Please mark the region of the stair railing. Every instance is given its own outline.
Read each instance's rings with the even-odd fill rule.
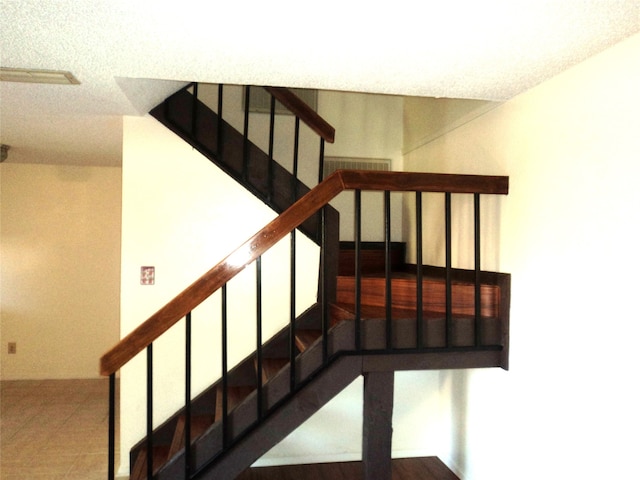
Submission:
[[[191,311],[218,290],[222,291],[222,344],[223,370],[221,382],[223,387],[222,451],[212,459],[198,465],[192,465],[189,425],[185,429],[184,478],[198,478],[239,436],[248,434],[260,420],[271,413],[263,407],[261,371],[257,372],[256,387],[258,399],[255,423],[236,436],[230,434],[228,403],[228,381],[227,306],[226,287],[228,282],[252,263],[256,264],[257,292],[261,291],[261,257],[272,247],[317,212],[323,212],[330,201],[341,192],[352,189],[355,193],[355,289],[354,344],[346,352],[370,355],[404,352],[424,352],[434,348],[424,344],[421,318],[423,311],[422,274],[436,271],[445,277],[446,298],[443,310],[446,317],[446,343],[434,350],[449,352],[492,349],[502,351],[503,359],[499,364],[506,368],[507,341],[505,337],[490,344],[483,342],[482,321],[488,314],[484,310],[492,307],[483,304],[481,280],[486,273],[480,270],[480,235],[479,200],[481,194],[508,194],[508,177],[392,172],[350,171],[336,171],[299,199],[290,207],[235,250],[130,333],[100,359],[100,374],[109,377],[109,479],[115,476],[115,377],[117,372],[140,352],[147,350],[147,478],[154,478],[152,453],[153,445],[153,344],[163,333],[184,318],[187,338],[185,349],[186,374],[185,397],[186,425],[191,423],[190,349]],[[416,296],[416,346],[407,348],[394,346],[394,310],[392,294],[390,265],[391,250],[390,192],[416,192],[417,291]],[[363,345],[364,315],[362,308],[363,286],[361,232],[362,206],[361,191],[384,191],[385,244],[385,339],[382,348]],[[472,345],[458,346],[453,340],[454,316],[464,315],[454,303],[454,286],[461,273],[452,266],[451,242],[452,216],[451,194],[472,194],[474,199],[474,227],[475,269],[473,275],[475,338]],[[422,265],[422,192],[438,192],[445,195],[446,260],[444,268],[426,269]],[[324,368],[340,354],[329,342],[331,329],[330,310],[333,299],[324,293],[333,273],[326,274],[325,267],[330,263],[326,256],[327,248],[321,248],[320,302],[322,359],[318,371]],[[296,334],[295,308],[291,307],[290,391],[285,400],[305,385],[296,372],[296,356],[293,345]],[[258,364],[262,363],[261,314],[258,310],[256,356]],[[501,316],[508,317],[508,296],[508,292],[502,292]],[[328,230],[324,223],[321,237],[323,245],[338,233]],[[292,273],[295,262],[295,241],[291,240]],[[506,327],[506,318],[502,318],[504,335]],[[290,287],[295,290],[295,277]],[[257,308],[261,309],[260,293]]]
[[[191,83],[167,99],[164,103],[152,110],[152,114],[198,150],[277,212],[283,212],[291,203],[290,191],[300,196],[322,180],[323,173],[325,142],[334,143],[335,129],[319,115],[316,111],[287,88],[243,86],[242,101],[235,99],[230,103],[224,98],[236,98],[231,86]],[[283,165],[290,162],[291,158],[274,158],[276,145],[281,143],[276,138],[276,106],[278,102],[294,116],[294,145],[290,185],[283,185],[286,169]],[[314,148],[313,144],[303,145],[301,141],[301,124],[305,125],[319,138],[316,178],[305,177],[309,187],[299,179],[298,158],[300,148]],[[264,89],[270,96],[269,120],[267,145],[260,149],[254,142],[264,143],[266,139],[261,137],[254,124],[261,115],[255,115],[250,111],[251,99],[258,89]],[[301,230],[319,244],[318,219],[303,226]],[[265,155],[269,158],[266,167],[258,162],[260,155]],[[241,120],[236,113],[240,102],[244,105]],[[212,120],[207,114],[208,109],[217,116]],[[279,151],[279,155],[289,156],[290,152]],[[312,167],[305,162],[306,171]]]

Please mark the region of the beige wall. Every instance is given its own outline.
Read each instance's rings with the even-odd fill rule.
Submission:
[[[89,378],[98,376],[98,357],[119,338],[119,304],[121,177],[121,168],[15,164],[6,162],[1,165],[1,268],[1,379]],[[7,342],[17,342],[17,355],[7,355]]]
[[[441,372],[440,383],[444,412],[450,421],[439,454],[466,479],[627,478],[637,472],[635,436],[640,428],[637,339],[639,332],[637,307],[640,231],[638,224],[640,161],[639,110],[640,102],[640,34],[509,101],[490,112],[406,155],[406,170],[510,175],[510,194],[495,205],[485,220],[497,227],[498,235],[488,240],[499,253],[487,256],[486,268],[512,273],[511,344],[511,371],[496,370]]]

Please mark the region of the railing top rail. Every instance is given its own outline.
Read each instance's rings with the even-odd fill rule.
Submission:
[[[315,111],[308,105],[287,88],[281,87],[264,87],[267,91],[299,118],[316,133],[328,143],[334,143],[335,137],[335,129],[327,122]]]
[[[444,174],[358,171],[338,170],[309,192],[192,284],[129,334],[103,356],[100,361],[100,374],[107,376],[113,374],[193,309],[220,288],[242,270],[319,210],[343,190],[380,190],[493,194],[508,194],[508,177]]]
[[[345,190],[353,190],[357,189],[370,190],[411,191],[434,192],[498,194],[508,194],[508,177],[500,176],[420,173],[353,170],[341,170],[340,174]]]

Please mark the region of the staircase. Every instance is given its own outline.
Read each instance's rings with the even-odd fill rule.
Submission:
[[[480,270],[479,228],[476,228],[476,270],[455,269],[451,266],[451,194],[472,194],[477,206],[481,194],[507,194],[506,177],[338,171],[311,190],[297,178],[297,139],[300,119],[320,134],[318,172],[322,172],[324,141],[333,141],[333,130],[286,90],[268,89],[273,96],[271,122],[275,98],[291,109],[296,117],[296,136],[293,169],[285,169],[274,160],[271,145],[267,153],[248,140],[247,130],[241,134],[222,118],[222,86],[219,90],[217,112],[198,99],[198,85],[191,85],[172,96],[150,113],[280,214],[277,218],[106,353],[101,360],[101,373],[109,376],[113,387],[117,370],[145,348],[150,360],[154,339],[183,318],[187,330],[186,359],[191,358],[190,333],[191,310],[218,289],[226,300],[226,283],[249,264],[256,264],[259,273],[262,253],[296,228],[320,245],[321,263],[317,302],[270,338],[262,339],[259,317],[256,350],[236,365],[227,365],[227,319],[223,305],[222,320],[223,373],[220,379],[195,397],[191,395],[189,361],[184,406],[159,426],[152,426],[152,373],[148,372],[147,436],[131,449],[131,479],[233,479],[358,377],[365,375],[365,478],[390,479],[390,449],[393,372],[399,370],[493,367],[507,368],[510,276]],[[421,225],[418,229],[416,265],[405,264],[407,244],[390,241],[390,191],[415,192],[417,206],[422,204],[421,192],[442,192],[446,199],[447,258],[445,267],[422,266]],[[379,190],[385,192],[386,237],[381,242],[362,242],[359,235],[362,210],[360,191]],[[356,234],[353,242],[338,242],[338,214],[327,203],[342,190],[355,190]],[[113,429],[110,438],[110,478],[114,478]],[[248,253],[242,263],[237,262],[238,253]],[[421,208],[417,208],[417,224],[422,224]],[[295,233],[291,233],[293,257],[295,254]],[[381,422],[379,411],[389,412]],[[110,403],[116,402],[111,388]]]

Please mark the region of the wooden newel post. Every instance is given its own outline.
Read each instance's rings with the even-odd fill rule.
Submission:
[[[392,428],[394,381],[394,372],[370,372],[364,374],[363,437],[363,458],[364,480],[391,480],[392,476],[391,450],[392,442]]]

